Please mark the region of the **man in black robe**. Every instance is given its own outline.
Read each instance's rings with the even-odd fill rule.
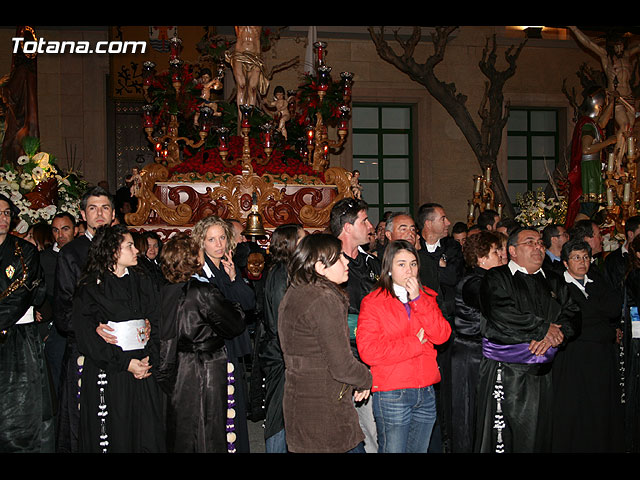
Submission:
[[[483,339],[483,357],[481,361],[477,399],[477,416],[474,451],[479,452],[548,452],[551,446],[552,394],[551,367],[556,348],[567,338],[574,336],[579,308],[572,299],[565,281],[553,272],[545,272],[541,269],[545,253],[544,245],[538,232],[533,229],[522,228],[511,234],[507,246],[510,263],[488,270],[481,284],[481,306],[486,322],[481,328]]]
[[[17,217],[18,210],[7,196],[0,194],[0,423],[0,453],[52,453],[54,449],[54,426],[52,397],[42,343],[35,318],[34,306],[38,306],[44,301],[46,293],[37,250],[33,245],[11,234],[11,220]]]
[[[87,226],[85,233],[75,238],[60,250],[56,269],[54,324],[58,332],[66,338],[66,347],[62,363],[59,396],[60,405],[57,426],[57,436],[56,449],[60,452],[77,452],[78,443],[80,382],[84,358],[78,350],[71,318],[74,294],[86,264],[91,240],[97,228],[104,225],[110,225],[115,217],[113,198],[107,191],[100,187],[94,187],[84,194],[80,206],[81,215]]]

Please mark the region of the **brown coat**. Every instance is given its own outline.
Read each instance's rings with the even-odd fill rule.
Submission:
[[[335,285],[323,282],[319,284],[290,287],[283,298],[279,310],[279,335],[285,363],[285,385],[283,407],[287,445],[290,451],[300,453],[338,453],[348,451],[364,440],[352,398],[353,387],[360,389],[370,389],[372,378],[368,368],[354,357],[350,347],[347,319],[348,299]]]

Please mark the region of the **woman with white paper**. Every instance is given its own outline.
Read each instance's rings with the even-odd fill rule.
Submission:
[[[79,392],[80,408],[79,451],[84,452],[111,452],[118,453],[165,452],[163,412],[164,395],[157,385],[153,372],[158,350],[157,333],[157,292],[152,283],[136,266],[138,252],[134,245],[132,237],[124,225],[100,227],[93,238],[86,267],[74,300],[72,320],[76,334],[79,350],[84,356]],[[107,343],[96,329],[100,324],[108,324],[112,329],[109,333],[116,338],[116,343]]]

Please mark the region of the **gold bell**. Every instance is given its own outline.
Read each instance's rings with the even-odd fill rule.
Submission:
[[[252,196],[253,200],[253,204],[250,212],[247,217],[246,226],[242,234],[247,237],[252,236],[266,236],[267,234],[262,224],[261,217],[258,212],[257,197],[255,193]]]
[[[257,212],[252,211],[247,217],[246,225],[245,230],[241,233],[245,236],[265,236],[267,233],[263,227],[260,214]]]

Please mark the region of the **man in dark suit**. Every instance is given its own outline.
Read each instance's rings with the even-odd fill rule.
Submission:
[[[561,259],[562,246],[568,241],[569,236],[564,227],[560,225],[550,224],[545,227],[542,232],[542,240],[546,249],[545,256],[542,268],[546,271],[553,271],[562,275],[566,269]]]
[[[419,254],[421,265],[420,275],[422,283],[432,289],[441,292],[443,297],[443,314],[450,321],[455,309],[455,287],[464,274],[464,262],[461,244],[447,234],[450,223],[442,206],[435,203],[429,203],[421,206],[418,212],[416,225],[421,234],[421,238]],[[436,266],[437,278],[432,278],[429,274],[433,271],[432,266]]]
[[[78,351],[71,319],[74,292],[87,261],[91,241],[97,229],[102,226],[111,224],[115,217],[113,198],[107,191],[100,187],[94,187],[85,193],[81,201],[80,208],[82,219],[88,224],[84,234],[77,237],[60,250],[56,269],[54,323],[56,328],[66,339],[66,346],[62,366],[59,396],[59,410],[57,436],[57,452],[76,452],[78,443],[80,383],[83,359]]]
[[[52,232],[54,239],[54,244],[40,252],[40,261],[45,280],[47,293],[47,303],[52,309],[54,304],[55,276],[57,265],[58,254],[61,248],[74,239],[77,229],[74,216],[68,212],[62,212],[55,215],[52,221]],[[60,334],[52,321],[45,342],[45,352],[50,368],[55,391],[58,392],[62,361],[64,353],[66,341],[64,337]]]
[[[604,275],[611,285],[615,287],[622,288],[626,271],[627,263],[628,247],[631,242],[640,232],[640,214],[627,219],[625,223],[625,242],[617,249],[607,255],[604,262]]]
[[[417,216],[417,227],[421,234],[420,248],[418,252],[420,259],[420,279],[422,284],[438,292],[438,303],[445,317],[453,327],[453,318],[455,314],[455,296],[457,283],[462,279],[464,272],[464,260],[460,243],[450,236],[448,230],[451,224],[442,205],[435,203],[426,203],[419,208]],[[430,452],[447,452],[449,448],[448,432],[451,424],[450,404],[451,400],[450,369],[450,345],[454,336],[453,334],[449,341],[437,347],[438,357],[438,363],[442,373],[442,380],[436,388],[438,417],[430,447]]]

